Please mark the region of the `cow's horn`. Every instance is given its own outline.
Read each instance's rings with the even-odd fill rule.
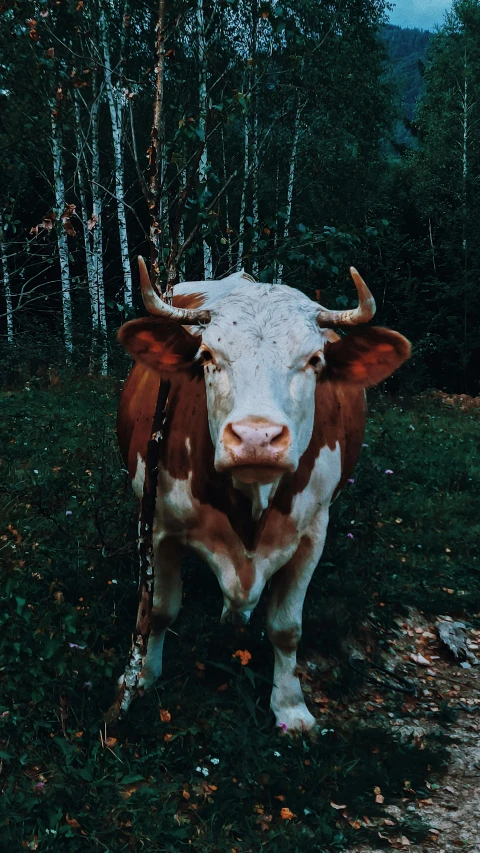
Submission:
[[[145,262],[143,257],[139,256],[138,259],[140,278],[141,291],[144,304],[147,310],[151,315],[171,320],[186,325],[199,325],[208,324],[211,319],[211,315],[208,310],[196,309],[186,309],[174,307],[165,302],[152,286]]]
[[[357,290],[359,301],[359,305],[354,309],[342,311],[330,310],[323,308],[317,313],[317,321],[320,326],[325,328],[341,326],[357,325],[367,323],[374,316],[376,309],[375,301],[371,293],[366,284],[358,272],[354,267],[350,267],[350,272]]]

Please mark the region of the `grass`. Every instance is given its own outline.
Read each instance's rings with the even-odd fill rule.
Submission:
[[[422,750],[400,743],[379,712],[372,723],[359,718],[323,729],[316,743],[277,735],[268,708],[271,651],[263,633],[262,606],[248,631],[236,636],[218,624],[222,598],[212,574],[193,560],[186,567],[184,607],[167,641],[164,678],[115,730],[105,731],[102,716],[112,699],[114,680],[125,660],[136,611],[137,560],[135,547],[136,509],[117,451],[114,429],[117,389],[113,383],[69,378],[52,387],[2,393],[0,527],[2,641],[0,647],[0,733],[1,785],[0,842],[1,849],[76,850],[254,853],[264,846],[281,851],[340,851],[370,834],[361,817],[382,814],[373,792],[378,785],[387,802],[403,793],[407,783],[418,790],[445,759],[441,746],[433,740]],[[335,663],[323,688],[332,696],[354,697],[358,678],[345,665],[344,642],[369,625],[381,644],[395,614],[408,606],[480,620],[480,567],[478,559],[480,454],[477,412],[464,413],[430,401],[387,402],[377,394],[355,480],[334,505],[325,556],[309,591],[302,655],[327,654]],[[252,662],[244,669],[231,655],[237,648],[250,650]],[[348,805],[347,821],[329,802]]]

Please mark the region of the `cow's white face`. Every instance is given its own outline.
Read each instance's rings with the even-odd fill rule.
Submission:
[[[215,449],[215,466],[218,471],[230,470],[237,481],[246,483],[259,482],[265,484],[273,482],[286,471],[295,471],[312,435],[315,405],[315,384],[324,366],[324,337],[316,322],[318,306],[302,294],[287,287],[259,285],[237,288],[216,310],[208,327],[203,331],[201,344],[197,357],[204,365],[210,433]]]
[[[329,331],[320,329],[317,320],[319,306],[299,291],[287,286],[254,284],[230,279],[203,284],[201,293],[195,292],[194,282],[184,286],[187,299],[200,296],[202,305],[210,313],[211,321],[204,327],[185,327],[169,319],[144,318],[126,323],[119,332],[119,339],[132,356],[166,377],[177,371],[204,371],[210,432],[215,451],[215,466],[218,472],[230,472],[236,485],[248,491],[255,484],[261,508],[268,499],[268,485],[278,482],[283,473],[295,471],[312,435],[315,413],[315,386],[318,381],[340,382],[368,387],[390,375],[409,355],[409,342],[396,332],[378,327],[366,327],[339,339]]]

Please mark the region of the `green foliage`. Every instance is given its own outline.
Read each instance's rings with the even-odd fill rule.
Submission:
[[[412,28],[404,28],[389,24],[381,28],[381,36],[387,44],[390,61],[387,66],[388,72],[392,74],[400,96],[401,115],[412,121],[416,104],[424,92],[424,84],[421,71],[425,63],[427,50],[432,34],[428,31]],[[409,138],[404,136],[400,141],[405,141]]]
[[[3,392],[1,525],[2,571],[0,587],[2,631],[0,650],[0,743],[2,802],[0,842],[6,850],[37,844],[40,851],[67,845],[69,850],[173,849],[247,853],[266,841],[284,851],[340,851],[354,840],[368,839],[368,828],[354,829],[329,803],[346,803],[352,819],[381,812],[374,802],[373,787],[380,786],[387,802],[403,793],[406,779],[420,792],[427,777],[442,766],[443,748],[435,738],[419,751],[413,743],[401,744],[380,715],[367,724],[355,718],[321,731],[317,743],[278,737],[268,710],[272,653],[263,632],[262,604],[248,631],[238,636],[218,624],[222,599],[214,576],[195,560],[186,563],[184,607],[167,639],[165,676],[117,728],[105,731],[102,719],[127,652],[136,610],[135,504],[120,463],[113,430],[117,391],[112,383],[64,377],[54,388]],[[389,402],[375,394],[364,450],[355,478],[335,504],[325,555],[308,596],[305,619],[304,650],[331,655],[338,663],[325,687],[331,695],[353,694],[356,684],[344,661],[343,641],[369,619],[381,639],[395,612],[407,605],[473,619],[480,610],[480,575],[477,564],[480,463],[476,434],[478,414],[445,409],[435,402]],[[248,649],[253,657],[245,668],[231,656],[236,649]],[[282,821],[280,808],[287,806],[296,817]],[[158,708],[168,709],[172,719],[161,720]]]

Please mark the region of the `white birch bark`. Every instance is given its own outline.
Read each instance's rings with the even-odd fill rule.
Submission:
[[[100,186],[100,164],[99,131],[101,96],[97,89],[96,73],[94,79],[94,99],[91,112],[92,134],[92,216],[93,224],[92,233],[93,245],[92,249],[94,273],[96,284],[96,291],[98,302],[98,313],[100,356],[100,369],[101,375],[106,375],[108,371],[107,327],[105,297],[103,269],[102,203],[102,198]]]
[[[2,211],[0,209],[0,247],[1,267],[3,283],[3,289],[5,298],[7,333],[7,340],[9,345],[13,345],[14,341],[13,318],[13,309],[8,262],[7,248]]]
[[[253,179],[252,184],[252,212],[253,226],[256,230],[259,226],[259,211],[258,188],[259,163],[258,148],[258,123],[257,100],[255,97],[254,106],[253,132],[252,145],[252,175]],[[254,278],[258,279],[259,270],[258,251],[253,253],[252,266],[252,274]],[[255,237],[253,243],[257,243],[257,237]]]
[[[115,178],[115,192],[117,204],[117,217],[119,230],[120,250],[124,282],[124,306],[132,307],[133,302],[132,279],[129,255],[124,184],[124,162],[122,142],[122,124],[124,95],[118,86],[113,86],[111,60],[105,16],[102,9],[99,20],[101,44],[104,58],[104,69],[106,90],[111,119]]]
[[[74,96],[77,148],[77,164],[81,210],[81,217],[83,229],[87,274],[87,278],[90,302],[92,329],[91,360],[96,349],[98,333],[98,295],[96,290],[97,286],[91,236],[89,226],[89,220],[87,198],[87,173],[86,148],[86,140],[83,135],[81,110],[78,91],[75,90]]]
[[[231,239],[230,217],[229,206],[229,195],[227,189],[225,192],[225,219],[227,247],[227,255],[229,272],[233,267],[233,259]],[[227,171],[226,158],[224,134],[223,128],[222,126],[221,133],[222,154],[223,164],[223,172],[224,182],[226,185],[227,179]]]
[[[52,111],[52,144],[55,196],[57,212],[57,237],[61,279],[62,304],[63,318],[64,340],[68,361],[73,351],[72,328],[72,311],[68,243],[67,234],[62,221],[62,214],[66,206],[62,156],[63,139],[62,128],[58,113],[58,103]]]
[[[244,236],[245,230],[245,218],[247,191],[249,172],[249,135],[248,116],[245,114],[244,123],[244,171],[241,198],[240,206],[238,250],[236,269],[238,271],[242,270],[243,264]]]
[[[279,231],[279,242],[288,236],[288,232],[291,218],[295,172],[296,160],[299,136],[301,112],[303,107],[298,102],[297,105],[295,119],[293,140],[290,160],[288,186],[287,189],[287,196],[286,217],[283,222],[283,226]],[[279,264],[275,283],[282,284],[283,268],[283,264]]]
[[[203,0],[197,0],[197,28],[198,50],[199,76],[199,128],[202,132],[202,136],[205,141],[199,165],[199,180],[201,184],[205,184],[208,177],[208,154],[206,138],[206,123],[208,107],[207,80],[207,68],[205,34],[205,26],[203,10]],[[213,261],[211,248],[204,239],[203,244],[204,274],[205,280],[213,279]]]

